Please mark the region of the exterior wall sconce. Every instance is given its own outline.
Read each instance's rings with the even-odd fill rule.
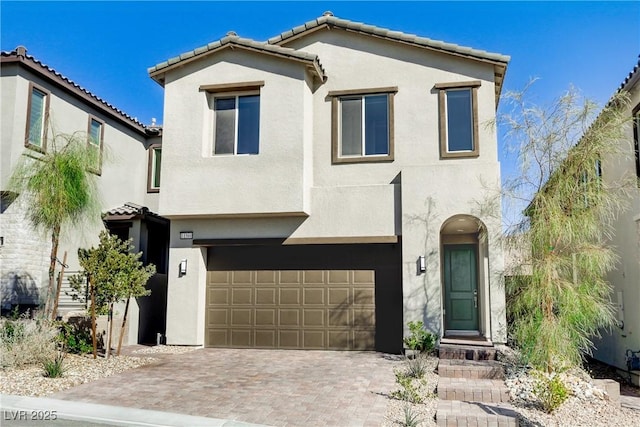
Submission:
[[[419,275],[426,272],[426,266],[425,257],[423,256],[419,256],[417,260],[417,274]]]
[[[187,273],[187,261],[188,260],[184,259],[180,261],[179,268],[179,277],[185,276]]]

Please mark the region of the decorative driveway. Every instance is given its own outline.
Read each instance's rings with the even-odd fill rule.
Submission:
[[[398,357],[371,352],[229,349],[199,349],[188,353],[173,355],[158,355],[159,362],[57,393],[52,398],[130,407],[241,421],[276,426],[378,426],[383,424],[389,400],[387,396],[395,387],[394,367],[399,365]]]

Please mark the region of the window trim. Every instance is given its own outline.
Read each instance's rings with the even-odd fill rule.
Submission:
[[[156,155],[155,153],[159,148],[162,152],[162,144],[158,143],[152,144],[148,147],[149,152],[148,159],[148,165],[147,188],[147,193],[160,193],[160,186],[154,186],[153,180],[155,173],[155,161]]]
[[[392,87],[371,88],[352,90],[343,90],[329,91],[327,96],[331,98],[331,105],[332,111],[331,116],[332,130],[331,128],[332,154],[332,164],[359,163],[388,162],[394,161],[394,150],[395,146],[394,137],[394,96],[398,91],[398,87]],[[388,154],[384,155],[367,155],[342,157],[340,154],[341,149],[340,130],[341,117],[340,116],[340,99],[344,97],[361,97],[363,98],[369,95],[386,95],[388,103],[387,105],[388,121],[388,140],[389,146]]]
[[[238,136],[238,97],[256,95],[261,99],[261,90],[265,83],[264,81],[248,81],[250,82],[229,83],[209,85],[202,85],[198,88],[200,92],[205,92],[207,105],[209,112],[209,119],[210,129],[207,148],[206,152],[208,157],[221,157],[252,156],[259,155],[261,143],[260,138],[261,109],[259,110],[258,125],[258,152],[237,154]],[[215,154],[216,117],[215,102],[217,98],[231,98],[236,97],[236,126],[234,140],[234,153]]]
[[[640,188],[640,104],[638,104],[632,111],[633,129],[634,145],[633,145],[635,165],[636,171],[636,179],[638,188]]]
[[[97,169],[91,168],[90,171],[98,175],[101,175],[102,169],[102,163],[104,144],[104,138],[105,122],[97,117],[93,115],[89,114],[88,118],[87,131],[87,147],[91,148],[96,145],[91,143],[91,127],[92,121],[97,121],[100,125],[100,137],[99,144],[98,165]]]
[[[481,85],[481,81],[476,80],[472,81],[443,83],[434,84],[434,88],[438,90],[439,110],[439,135],[440,159],[457,158],[475,158],[479,157],[479,148],[480,144],[479,140],[478,121],[478,106],[477,95],[478,89]],[[448,90],[465,90],[469,89],[471,94],[472,126],[473,150],[461,151],[448,151],[448,137],[447,132],[448,116],[446,96]]]
[[[25,147],[41,153],[45,153],[47,145],[47,133],[49,118],[50,97],[51,93],[42,87],[32,82],[29,82],[29,86],[26,121],[24,146]],[[43,115],[43,128],[41,132],[41,145],[39,146],[30,142],[30,126],[33,91],[39,91],[45,95],[45,99]]]

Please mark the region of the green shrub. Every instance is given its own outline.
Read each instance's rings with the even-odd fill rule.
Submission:
[[[427,360],[425,356],[421,355],[417,355],[416,357],[412,358],[406,358],[406,370],[405,374],[410,377],[419,379],[424,377],[427,367],[426,362]]]
[[[91,353],[93,349],[91,331],[89,327],[89,322],[82,320],[84,321],[64,322],[60,322],[58,339],[65,350],[70,353],[79,354],[84,354]]]
[[[414,321],[408,323],[411,335],[403,339],[404,343],[409,349],[423,353],[432,353],[435,348],[436,339],[434,335],[426,330],[422,321],[412,322]]]
[[[413,408],[409,405],[405,405],[403,409],[404,413],[404,420],[399,420],[399,424],[404,427],[417,427],[420,423],[419,415],[417,413],[413,412]]]
[[[412,403],[422,403],[423,399],[419,392],[418,388],[413,384],[414,379],[403,372],[395,371],[396,381],[400,386],[401,388],[392,392],[391,397],[395,399],[402,400]]]
[[[533,392],[538,399],[543,410],[548,413],[551,413],[564,403],[569,398],[569,391],[561,380],[558,375],[554,375],[550,378],[542,374],[540,374],[534,387]]]
[[[58,331],[51,321],[30,319],[23,317],[17,320],[4,319],[0,321],[0,367],[4,368],[11,367],[19,367],[27,365],[36,365],[53,356],[57,350],[58,344],[56,339]]]
[[[44,370],[43,375],[44,377],[53,378],[58,378],[63,376],[64,370],[63,364],[64,360],[65,354],[64,352],[58,352],[54,357],[49,359],[45,359],[42,363],[43,369]]]

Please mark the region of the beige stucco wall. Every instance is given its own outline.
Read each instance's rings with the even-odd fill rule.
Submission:
[[[632,184],[628,196],[628,210],[620,212],[615,222],[615,233],[611,241],[620,258],[617,268],[607,275],[613,289],[611,300],[616,306],[616,318],[624,322],[624,328],[614,327],[610,330],[604,331],[601,339],[596,339],[594,354],[596,358],[619,368],[626,369],[625,353],[627,349],[640,350],[640,189]],[[603,179],[610,183],[625,181],[636,178],[636,170],[634,152],[633,129],[630,122],[626,130],[626,137],[619,147],[620,153],[602,160]],[[631,100],[628,116],[631,117],[633,109],[640,107],[640,73],[636,72],[634,79],[628,88]],[[638,382],[638,376],[633,379]]]
[[[499,277],[503,267],[502,250],[491,237],[500,231],[500,211],[493,217],[480,215],[477,203],[495,195],[500,180],[495,129],[487,124],[496,116],[492,65],[335,30],[321,30],[287,46],[318,54],[328,79],[313,92],[298,73],[301,66],[281,64],[279,70],[273,69],[274,59],[253,53],[250,64],[246,53],[232,51],[166,73],[163,164],[160,213],[172,216],[167,329],[168,344],[203,344],[204,294],[206,275],[206,251],[178,238],[180,231],[193,231],[194,239],[286,237],[328,239],[402,236],[403,264],[404,323],[422,318],[434,332],[441,333],[440,227],[447,218],[461,213],[478,217],[490,231],[486,259],[482,256],[483,312],[489,313],[482,326],[496,343],[506,341],[504,294]],[[331,164],[331,102],[328,91],[376,88],[398,87],[394,102],[395,161],[380,163]],[[202,156],[207,110],[199,85],[250,81],[265,80],[261,94],[260,155],[216,158]],[[438,124],[438,95],[435,83],[481,80],[478,92],[480,158],[440,160]],[[427,275],[417,276],[415,262],[419,255],[435,257]],[[425,227],[425,202],[433,199],[435,220]],[[273,218],[267,214],[298,210],[304,211],[308,216]],[[213,218],[211,214],[238,214],[263,213],[253,218]],[[189,273],[179,278],[176,270],[181,259],[188,259]],[[287,89],[275,96],[270,89],[287,84]],[[283,177],[289,194],[284,198],[280,193]],[[279,121],[270,120],[276,113]]]
[[[148,206],[153,212],[158,210],[158,194],[147,194],[147,142],[146,137],[126,127],[103,112],[86,104],[37,75],[23,69],[9,68],[6,74],[3,63],[2,89],[1,136],[2,152],[0,156],[2,167],[0,173],[3,191],[6,187],[9,175],[24,153],[29,152],[37,157],[38,153],[25,148],[24,143],[30,80],[50,92],[48,141],[46,147],[51,148],[53,134],[71,134],[78,132],[81,137],[85,137],[90,114],[104,121],[104,154],[101,176],[95,176],[101,212],[123,205],[126,201]],[[38,288],[45,290],[48,282],[48,256],[50,248],[50,235],[34,231],[26,220],[24,209],[16,201],[0,217],[0,236],[4,236],[4,244],[0,249],[0,277],[4,282],[13,274],[31,278]],[[58,256],[62,260],[64,252],[67,251],[67,271],[78,271],[77,248],[88,247],[98,244],[98,235],[103,226],[98,212],[96,216],[76,225],[63,228]],[[137,331],[133,330],[128,334],[133,343],[137,341]]]

